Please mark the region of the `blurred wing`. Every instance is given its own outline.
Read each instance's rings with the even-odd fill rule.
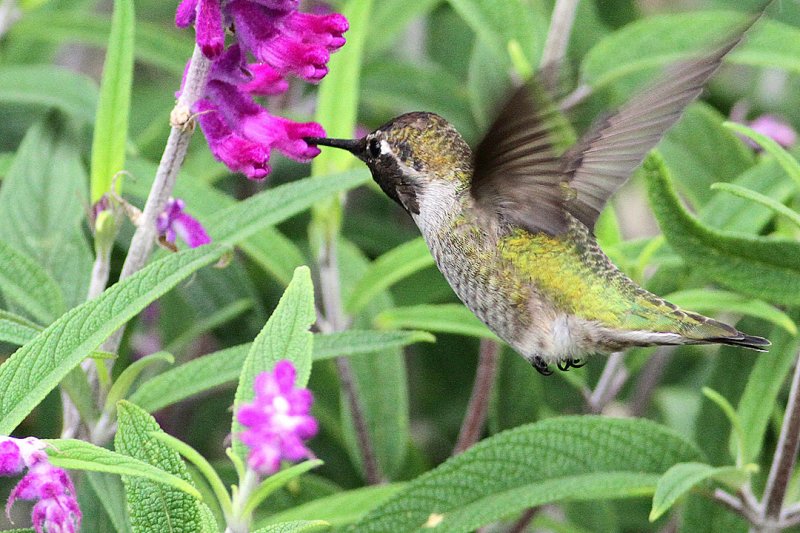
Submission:
[[[566,210],[591,229],[610,196],[624,184],[651,149],[655,147],[663,136],[678,120],[687,106],[698,97],[707,82],[720,66],[723,58],[741,41],[745,32],[758,18],[754,18],[731,37],[702,58],[680,63],[668,69],[656,83],[633,98],[589,131],[574,148],[564,154],[564,171],[570,186],[576,193],[566,204]]]
[[[679,63],[671,68],[652,86],[633,98],[590,130],[573,148],[558,157],[556,147],[559,143],[558,126],[561,116],[543,84],[534,79],[513,94],[476,150],[472,191],[477,203],[506,220],[535,233],[561,234],[568,230],[568,213],[592,229],[607,200],[630,176],[646,155],[679,118],[684,110],[700,93],[704,85],[719,67],[724,56],[737,45],[758,17],[754,17],[726,41],[701,58]]]
[[[518,89],[507,101],[474,153],[474,171],[471,190],[478,205],[515,224],[535,232],[542,231],[552,234],[562,233],[566,228],[566,218],[564,214],[564,196],[560,183],[565,180],[562,161],[554,146],[559,143],[558,122],[563,120],[539,75]]]

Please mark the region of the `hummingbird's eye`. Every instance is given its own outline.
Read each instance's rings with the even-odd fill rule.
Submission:
[[[378,158],[381,154],[381,148],[380,141],[374,138],[369,140],[367,148],[370,156],[373,158]]]

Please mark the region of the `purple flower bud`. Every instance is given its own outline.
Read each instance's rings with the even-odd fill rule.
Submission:
[[[239,435],[240,440],[249,447],[248,464],[253,470],[266,475],[276,472],[280,467],[280,460],[296,461],[313,456],[312,452],[305,446],[304,441],[316,435],[318,428],[316,420],[309,414],[314,398],[308,389],[294,387],[296,372],[292,363],[286,359],[277,363],[272,372],[261,372],[254,380],[255,397],[253,402],[241,405],[237,413],[237,420],[248,429]]]
[[[196,20],[196,30],[197,42],[206,57],[213,59],[221,54],[224,48],[224,42],[225,38],[222,20],[222,13],[220,4],[220,0],[199,0],[199,5]]]
[[[43,533],[45,529],[49,533],[74,533],[80,526],[81,514],[75,495],[75,489],[69,477],[63,469],[55,467],[50,463],[44,450],[45,443],[36,438],[18,439],[4,437],[0,443],[0,466],[2,475],[20,474],[25,466],[29,470],[11,491],[6,507],[7,517],[16,499],[38,500],[32,511],[33,526],[37,533]]]
[[[797,141],[797,133],[787,121],[775,115],[766,114],[758,117],[749,123],[749,127],[755,131],[764,135],[772,139],[784,148],[792,147]]]
[[[159,216],[156,222],[157,230],[160,236],[164,237],[167,242],[174,243],[177,237],[180,237],[191,249],[211,242],[212,241],[199,221],[184,212],[185,204],[181,199],[170,198],[165,209]]]
[[[178,6],[176,13],[175,24],[181,28],[186,28],[195,21],[198,0],[182,0]]]
[[[281,94],[288,90],[289,85],[287,80],[285,80],[279,72],[269,65],[261,63],[259,64],[253,64],[248,67],[252,75],[252,79],[248,82],[240,86],[242,90],[254,95],[272,95]]]

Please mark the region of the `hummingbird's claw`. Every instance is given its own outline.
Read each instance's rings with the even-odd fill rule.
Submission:
[[[553,371],[549,369],[548,364],[544,360],[544,359],[538,356],[535,356],[532,361],[532,365],[541,375],[548,376],[553,374]]]
[[[558,368],[562,371],[567,371],[571,368],[580,368],[586,364],[586,361],[582,361],[581,359],[576,359],[568,358],[563,360],[559,360],[557,363]]]

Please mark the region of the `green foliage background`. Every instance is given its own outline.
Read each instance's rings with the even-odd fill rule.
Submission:
[[[584,368],[544,379],[507,347],[502,350],[483,442],[448,462],[469,400],[480,340],[495,337],[461,305],[435,267],[410,218],[371,183],[367,171],[345,155],[324,155],[310,168],[274,156],[273,172],[265,183],[251,183],[214,162],[201,135],[195,135],[175,192],[207,228],[216,244],[176,254],[160,252],[149,267],[84,304],[93,257],[85,209],[111,185],[110,176],[123,168],[122,193],[133,205],[143,205],[168,132],[168,118],[194,35],[173,28],[174,2],[116,1],[113,16],[120,31],[109,41],[111,5],[84,0],[21,3],[21,17],[0,40],[0,340],[0,431],[56,439],[61,429],[58,383],[88,420],[106,415],[120,424],[113,452],[61,440],[52,461],[87,472],[77,477],[86,531],[148,530],[168,519],[189,531],[214,529],[223,515],[196,470],[151,434],[160,427],[200,451],[226,482],[236,483],[236,472],[224,452],[233,401],[247,401],[254,373],[282,357],[292,358],[315,395],[320,434],[309,445],[325,464],[272,493],[256,512],[255,526],[266,531],[302,531],[330,527],[355,531],[407,531],[435,523],[440,531],[469,531],[491,522],[511,526],[528,507],[557,504],[536,514],[531,525],[558,531],[660,531],[674,519],[682,531],[746,531],[745,522],[707,497],[714,486],[734,490],[749,481],[758,496],[763,489],[786,403],[788,378],[797,353],[800,300],[800,231],[790,215],[800,208],[800,168],[792,155],[773,150],[757,153],[724,124],[734,103],[745,98],[753,116],[769,111],[800,127],[800,3],[782,1],[729,58],[700,101],[692,105],[602,217],[597,232],[604,250],[632,279],[681,306],[720,318],[774,343],[762,356],[725,346],[632,350],[623,361],[629,378],[615,399],[592,417],[585,397],[599,380],[606,359],[594,358]],[[474,144],[502,94],[540,60],[553,2],[530,0],[353,0],[330,3],[350,15],[349,43],[331,61],[331,74],[318,88],[301,85],[266,103],[272,112],[300,120],[318,119],[330,134],[344,136],[377,126],[401,112],[426,109],[445,116]],[[581,1],[568,51],[572,77],[594,91],[573,117],[579,128],[621,101],[662,67],[724,35],[756,2],[716,0],[689,2],[680,14],[669,2]],[[354,322],[348,332],[306,334],[320,302],[316,253],[323,239],[336,238],[344,308]],[[93,406],[77,367],[113,330],[138,314],[128,329],[114,369],[118,406]],[[332,357],[349,357],[385,485],[365,487],[364,466]],[[133,229],[125,224],[112,254],[112,278],[118,272]],[[155,483],[152,471],[133,476],[138,460],[169,473],[169,482]],[[702,388],[715,390],[733,406],[728,417]],[[152,343],[175,357],[159,355],[135,367],[131,361],[153,352]],[[798,476],[791,480],[786,505],[800,501]],[[142,506],[155,492],[165,503],[155,511]],[[225,253],[231,261],[224,269],[207,267]],[[133,84],[124,72],[133,58]],[[187,493],[203,493],[203,504]]]

